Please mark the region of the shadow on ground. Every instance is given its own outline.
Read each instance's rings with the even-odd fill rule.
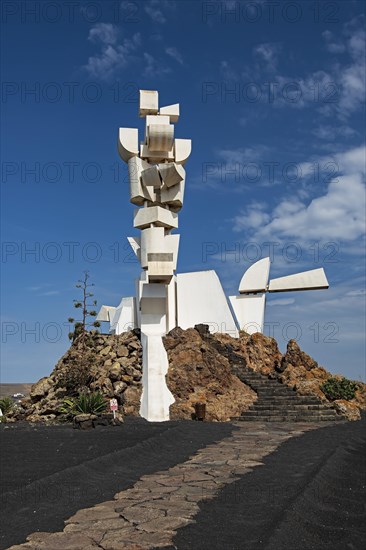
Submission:
[[[215,423],[177,422],[149,423],[139,418],[128,418],[122,427],[104,427],[88,431],[73,430],[70,425],[60,426],[0,425],[1,450],[0,465],[2,491],[1,500],[1,534],[0,549],[25,541],[27,535],[38,530],[51,532],[60,531],[64,528],[64,521],[78,510],[113,498],[114,494],[130,487],[143,475],[163,470],[186,460],[200,448],[230,435],[233,429],[231,424]]]
[[[366,473],[366,420],[350,422],[318,429],[286,441],[273,453],[264,459],[264,466],[258,467],[221,491],[216,499],[200,503],[201,510],[195,518],[196,523],[180,529],[174,539],[174,548],[181,550],[196,548],[203,550],[223,549],[228,550],[363,550],[366,537],[365,497]]]

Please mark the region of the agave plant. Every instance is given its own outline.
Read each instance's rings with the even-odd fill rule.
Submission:
[[[63,407],[60,408],[60,412],[73,416],[84,413],[85,414],[99,414],[105,411],[107,407],[107,402],[105,398],[101,392],[96,392],[92,393],[82,393],[77,397],[72,399],[68,398],[64,399]]]
[[[9,397],[5,397],[1,399],[0,400],[0,408],[4,416],[6,416],[14,407],[14,401]]]

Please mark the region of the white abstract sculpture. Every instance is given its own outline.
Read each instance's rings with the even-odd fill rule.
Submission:
[[[227,299],[215,270],[176,274],[180,236],[171,232],[178,227],[178,213],[183,205],[186,175],[184,165],[191,153],[191,140],[174,138],[174,124],[178,122],[180,114],[179,103],[159,108],[158,91],[140,90],[139,116],[146,119],[144,140],[139,144],[137,128],[119,128],[118,149],[121,158],[128,166],[130,189],[130,202],[136,206],[133,221],[134,228],[142,231],[139,237],[128,237],[129,242],[141,265],[142,271],[140,277],[136,282],[136,296],[123,298],[118,307],[102,306],[96,320],[110,322],[110,333],[119,334],[137,327],[141,329],[141,338],[143,361],[142,393],[140,415],[150,421],[169,421],[169,407],[175,401],[165,382],[169,361],[161,338],[173,328],[179,326],[186,329],[200,323],[208,324],[212,332],[224,332],[238,338],[240,328],[250,333],[263,331],[266,292],[277,292],[329,288],[323,269],[319,269],[275,279],[269,281],[270,260],[266,257],[253,265],[244,273],[239,286],[239,295]]]
[[[130,185],[130,201],[138,207],[134,213],[134,228],[141,230],[141,237],[130,237],[129,241],[140,263],[143,270],[136,286],[136,298],[124,298],[116,311],[110,326],[112,332],[119,333],[129,329],[134,320],[141,331],[141,339],[143,354],[143,389],[140,412],[141,416],[151,421],[169,420],[169,407],[175,401],[167,387],[165,379],[168,367],[168,359],[161,337],[176,326],[176,284],[175,271],[177,266],[179,235],[174,235],[170,232],[178,227],[178,213],[183,204],[185,180],[185,171],[183,167],[191,152],[191,140],[174,139],[174,125],[179,119],[179,104],[159,108],[158,91],[140,90],[139,117],[146,117],[145,134],[144,141],[138,144],[138,129],[120,128],[118,146],[120,156],[128,165]],[[104,306],[97,317],[101,320],[106,320],[113,310]]]
[[[230,296],[230,301],[241,329],[250,334],[257,332],[263,332],[264,325],[265,297],[265,292],[280,292],[323,289],[330,288],[323,268],[313,270],[270,280],[268,284],[270,265],[270,258],[266,257],[252,265],[244,274],[240,282],[239,289],[240,296]]]

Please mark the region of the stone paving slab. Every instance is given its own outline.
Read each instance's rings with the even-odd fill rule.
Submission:
[[[263,464],[263,458],[277,449],[279,445],[290,438],[298,436],[307,431],[319,428],[325,424],[293,423],[273,424],[258,423],[254,426],[238,422],[234,424],[237,428],[230,437],[201,449],[185,462],[165,470],[142,476],[132,488],[117,493],[114,499],[79,511],[66,521],[64,531],[57,533],[34,533],[28,536],[26,543],[12,546],[7,550],[86,550],[98,548],[105,550],[118,550],[123,549],[140,550],[169,547],[178,529],[195,522],[195,517],[199,510],[199,503],[215,498],[223,487],[236,481],[242,476]]]

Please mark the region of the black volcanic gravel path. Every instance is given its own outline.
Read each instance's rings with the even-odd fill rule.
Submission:
[[[363,550],[366,546],[366,420],[356,422],[348,422],[311,431],[283,443],[276,451],[264,458],[264,465],[258,467],[221,491],[216,499],[200,503],[201,510],[195,517],[196,523],[180,529],[173,540],[175,549],[182,550],[329,550]]]
[[[364,550],[366,537],[365,499],[366,473],[366,420],[317,428],[285,442],[277,450],[264,458],[264,464],[223,488],[216,498],[198,503],[201,510],[194,518],[196,522],[178,530],[171,548],[181,550]],[[200,448],[230,435],[234,427],[230,424],[182,422],[151,424],[139,419],[129,419],[122,427],[83,432],[72,430],[69,426],[35,428],[22,426],[0,428],[2,477],[5,487],[1,511],[2,549],[25,539],[26,535],[37,530],[52,532],[63,530],[63,521],[77,510],[112,498],[115,493],[132,486],[142,475],[156,472],[185,461]],[[263,425],[254,422],[247,425],[249,431],[263,430]]]
[[[97,503],[112,499],[115,493],[131,487],[143,475],[166,469],[186,460],[200,448],[226,437],[232,433],[233,425],[225,423],[198,423],[186,421],[178,422],[149,423],[141,419],[128,418],[122,427],[104,427],[88,431],[73,430],[71,426],[57,426],[1,425],[0,430],[1,451],[0,456],[0,466],[2,491],[1,500],[0,549],[25,541],[27,535],[38,530],[50,532],[63,530],[65,520],[81,508],[89,507]]]

